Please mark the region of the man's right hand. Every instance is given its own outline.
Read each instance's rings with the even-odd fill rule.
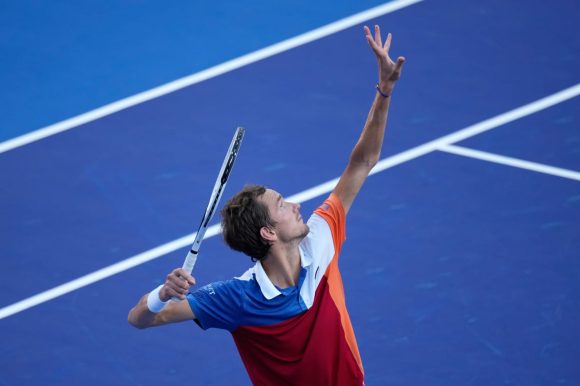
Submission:
[[[181,300],[185,299],[190,287],[196,284],[195,278],[194,278],[187,272],[181,268],[178,268],[173,270],[170,274],[168,274],[165,282],[159,293],[160,300],[165,302],[173,298],[177,298]]]

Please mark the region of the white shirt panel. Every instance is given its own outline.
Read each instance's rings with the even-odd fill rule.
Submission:
[[[302,299],[309,309],[314,302],[314,298],[316,290],[330,263],[335,253],[334,245],[330,228],[326,221],[317,214],[313,214],[310,218],[307,223],[310,229],[309,233],[299,246],[302,262],[309,262],[309,266],[302,266],[307,269],[307,273],[301,288],[300,293]]]

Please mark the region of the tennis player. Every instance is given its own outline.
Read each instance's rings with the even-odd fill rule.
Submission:
[[[256,264],[238,278],[209,284],[196,290],[190,289],[196,282],[192,276],[180,268],[171,271],[163,285],[143,296],[127,317],[130,323],[139,329],[193,319],[202,329],[217,328],[228,330],[232,335],[251,380],[256,385],[364,385],[364,371],[354,332],[345,303],[343,286],[338,264],[339,252],[344,241],[346,216],[357,194],[372,168],[379,160],[390,101],[405,59],[401,56],[394,63],[389,56],[391,34],[383,45],[379,27],[375,26],[373,35],[366,25],[363,32],[378,62],[379,78],[373,103],[359,139],[352,152],[347,166],[334,190],[305,223],[300,213],[300,205],[286,201],[277,191],[260,186],[247,186],[227,202],[221,213],[224,238],[229,246],[250,256]],[[171,297],[178,297],[182,302],[170,302]]]

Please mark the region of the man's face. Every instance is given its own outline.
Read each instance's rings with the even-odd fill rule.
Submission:
[[[283,242],[289,242],[295,240],[302,240],[309,233],[309,228],[304,222],[300,213],[300,204],[292,203],[285,201],[283,197],[277,192],[268,188],[265,193],[260,198],[267,207],[270,215],[271,220],[275,223],[274,230],[279,240]]]

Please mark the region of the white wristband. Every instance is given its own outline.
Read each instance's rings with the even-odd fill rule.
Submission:
[[[153,313],[158,313],[166,306],[167,302],[162,302],[159,296],[160,291],[163,286],[163,284],[162,284],[150,292],[147,299],[147,305],[149,310]]]

